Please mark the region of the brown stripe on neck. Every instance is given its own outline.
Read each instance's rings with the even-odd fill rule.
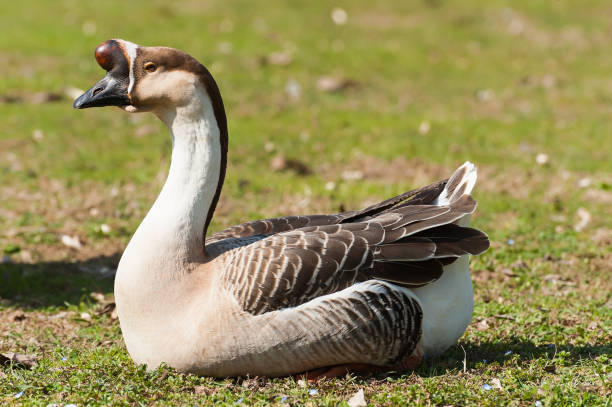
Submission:
[[[227,165],[228,139],[228,135],[227,120],[223,102],[218,86],[216,82],[208,70],[203,65],[199,64],[202,70],[198,75],[201,81],[204,85],[211,100],[215,117],[219,128],[221,156],[220,165],[219,178],[215,194],[211,202],[204,227],[203,234],[205,240],[208,228],[217,205],[221,192],[225,177]]]

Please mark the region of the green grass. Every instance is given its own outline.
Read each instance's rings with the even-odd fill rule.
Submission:
[[[279,3],[231,2],[108,1],[103,3],[39,1],[0,3],[0,247],[13,262],[0,264],[0,351],[37,355],[40,364],[31,370],[3,367],[0,371],[0,404],[7,405],[142,405],[247,404],[338,405],[362,388],[371,405],[496,405],[542,406],[609,405],[611,376],[612,164],[612,55],[609,44],[612,4],[605,0],[513,1],[467,1],[338,2],[348,12],[348,24],[337,27],[330,18],[331,7],[308,1]],[[458,345],[411,374],[345,378],[303,387],[291,378],[215,380],[178,374],[165,367],[149,374],[129,360],[118,324],[89,294],[100,291],[111,301],[112,279],[95,274],[102,267],[116,267],[120,253],[161,187],[169,162],[170,139],[153,116],[126,114],[115,109],[72,110],[70,97],[39,105],[30,101],[36,92],[64,93],[65,87],[87,88],[103,75],[91,55],[97,43],[116,36],[145,45],[168,45],[186,50],[208,66],[220,85],[229,117],[230,144],[229,173],[213,231],[245,220],[282,214],[324,212],[353,209],[447,175],[468,158],[480,167],[476,196],[480,206],[473,223],[491,236],[492,249],[472,261],[476,303],[474,320]],[[353,79],[359,86],[335,94],[317,91],[316,80],[325,74]],[[307,163],[312,175],[270,170],[270,160],[278,154]],[[278,51],[291,53],[289,66],[261,65],[261,58]],[[76,251],[60,243],[62,235],[78,236],[84,247]],[[300,99],[291,101],[284,89],[291,79],[300,84]],[[361,170],[362,180],[352,181],[341,177],[344,170]],[[545,165],[535,163],[540,152],[549,157]],[[430,123],[429,132],[418,132],[422,122]],[[575,230],[585,212],[590,221]],[[6,96],[17,97],[18,103],[6,103]],[[111,227],[109,234],[100,231],[103,223]]]

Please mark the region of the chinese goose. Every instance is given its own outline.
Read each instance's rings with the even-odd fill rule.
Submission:
[[[403,370],[417,367],[423,358],[439,354],[458,341],[472,317],[473,295],[467,257],[483,252],[490,246],[486,234],[466,226],[477,203],[469,196],[476,180],[476,168],[467,161],[448,179],[403,194],[364,209],[329,215],[290,216],[248,222],[205,237],[224,182],[228,141],[226,117],[219,89],[209,71],[192,57],[174,48],[144,47],[119,39],[105,41],[95,51],[96,60],[107,72],[104,78],[73,102],[75,108],[118,106],[129,112],[152,112],[168,126],[173,140],[169,175],[156,201],[132,237],[120,261],[115,279],[115,296],[120,324],[127,348],[133,360],[152,369],[164,362],[180,371],[220,377],[246,375],[278,376],[307,372],[308,377],[333,377],[349,371]]]

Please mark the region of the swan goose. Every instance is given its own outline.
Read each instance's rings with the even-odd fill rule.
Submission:
[[[328,215],[291,216],[246,222],[206,237],[207,230],[221,191],[227,163],[228,134],[225,111],[217,84],[207,69],[187,53],[167,47],[144,47],[119,39],[105,41],[95,51],[96,60],[107,72],[104,78],[73,102],[76,109],[116,105],[129,112],[152,112],[169,127],[173,142],[170,170],[160,194],[131,239],[119,263],[115,281],[115,297],[120,324],[127,349],[134,361],[153,369],[164,362],[178,370],[219,377],[246,375],[278,376],[309,372],[315,377],[334,377],[349,371],[405,370],[418,366],[423,358],[440,354],[458,341],[472,318],[473,294],[467,259],[488,249],[489,243],[486,234],[466,226],[476,205],[470,194],[476,180],[476,168],[467,161],[448,179],[411,191],[361,210]]]

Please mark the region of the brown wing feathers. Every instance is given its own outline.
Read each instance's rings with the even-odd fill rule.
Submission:
[[[239,238],[257,235],[269,235],[310,226],[318,226],[365,221],[381,215],[399,207],[414,206],[414,212],[424,209],[421,205],[431,204],[439,195],[446,184],[445,180],[418,189],[412,190],[359,211],[349,211],[331,215],[307,215],[291,216],[251,221],[225,229],[208,237],[207,244],[227,238]]]
[[[291,216],[258,220],[253,221],[230,227],[212,235],[207,239],[207,243],[209,243],[227,238],[239,238],[257,235],[269,235],[310,226],[335,224],[339,222],[343,219],[343,214],[336,214],[334,215],[307,215]]]
[[[281,229],[287,229],[231,253],[225,273],[226,283],[247,312],[257,314],[305,303],[311,299],[347,288],[356,282],[377,279],[409,287],[422,286],[441,277],[443,265],[451,263],[456,257],[466,254],[478,254],[488,248],[488,240],[485,234],[474,229],[457,226],[452,223],[475,209],[476,203],[469,195],[465,195],[446,206],[426,205],[427,200],[432,201],[437,197],[426,189],[409,192],[415,205],[394,198],[364,211],[341,214],[270,219],[242,225],[223,233],[241,233],[264,234]],[[434,189],[439,194],[441,183],[437,183]],[[305,226],[291,230],[300,224]]]

